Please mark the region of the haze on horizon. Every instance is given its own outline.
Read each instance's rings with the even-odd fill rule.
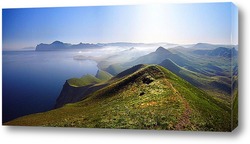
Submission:
[[[238,15],[237,8],[231,3],[201,3],[199,4],[172,4],[150,5],[106,6],[65,7],[57,8],[34,8],[2,9],[2,21],[3,50],[7,50],[20,49],[26,47],[35,46],[40,43],[50,43],[56,40],[76,44],[81,42],[94,43],[125,42],[134,42],[147,43],[164,42],[180,44],[188,44],[202,42],[218,44],[238,44]]]

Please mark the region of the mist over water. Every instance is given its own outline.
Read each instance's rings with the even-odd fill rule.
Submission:
[[[158,46],[154,46],[150,47],[106,47],[98,49],[73,50],[71,51],[44,51],[40,52],[36,51],[3,51],[3,123],[18,117],[30,114],[49,110],[53,108],[63,86],[66,80],[74,77],[78,78],[88,74],[95,75],[98,69],[97,63],[104,60],[110,62],[111,64],[116,63],[121,63],[130,61],[147,54],[156,50]],[[84,57],[83,59],[75,59],[77,56]]]
[[[75,61],[72,56],[77,55],[78,51],[52,51],[46,52],[24,51],[20,51],[18,52],[3,52],[3,122],[5,122],[18,117],[29,114],[48,110],[54,107],[56,99],[59,95],[65,81],[70,78],[75,77],[80,77],[86,74],[90,74],[95,75],[98,69],[96,61],[88,60]]]

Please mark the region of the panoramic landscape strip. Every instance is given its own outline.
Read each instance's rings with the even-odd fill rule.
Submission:
[[[3,125],[14,126],[74,127],[85,128],[145,129],[152,130],[213,131],[231,131],[238,126],[238,14],[237,7],[231,3],[203,3],[199,4],[171,4],[149,5],[109,6],[42,8],[3,9]]]

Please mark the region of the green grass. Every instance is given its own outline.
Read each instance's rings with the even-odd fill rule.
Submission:
[[[103,82],[104,82],[111,79],[113,76],[107,72],[102,70],[98,70],[96,74],[96,76],[93,76],[88,74],[83,76],[84,77],[78,78],[72,78],[67,80],[68,84],[73,87],[80,87],[92,84],[93,86],[93,84],[97,84]]]
[[[112,75],[114,76],[121,72],[125,70],[121,65],[117,64],[113,64],[111,65],[104,70],[106,71]]]
[[[108,128],[145,129],[174,130],[179,130],[230,131],[230,113],[227,108],[226,104],[217,102],[217,101],[203,91],[195,87],[189,83],[161,66],[153,65],[145,66],[126,76],[112,80],[109,85],[91,94],[86,98],[78,103],[68,104],[61,108],[49,111],[44,113],[40,113],[22,117],[6,123],[6,125],[23,125],[27,126],[31,125],[42,126],[65,127]]]
[[[102,70],[98,70],[98,71],[95,77],[103,81],[106,81],[112,78],[113,76],[107,72]]]
[[[201,56],[195,54],[192,52],[196,49],[187,49],[183,48],[181,49],[171,49],[169,50],[173,53],[179,54],[178,55],[190,62],[187,64],[192,67],[194,70],[195,68],[196,72],[209,76],[215,76],[222,75],[220,76],[230,77],[231,74],[230,69],[233,62],[233,65],[237,63],[237,59],[233,59],[222,57]],[[194,71],[192,69],[190,70]],[[221,70],[218,70],[219,69]]]
[[[230,95],[227,93],[230,92],[230,85],[226,82],[230,83],[229,79],[221,76],[214,77],[203,75],[203,74],[191,71],[183,67],[181,67],[175,63],[171,60],[169,59],[165,59],[160,65],[169,70],[178,76],[184,79],[195,86],[204,90],[213,96],[217,96],[216,97],[221,99],[221,100],[229,102],[231,100],[226,97],[226,96]]]
[[[101,80],[91,75],[86,75],[80,78],[72,78],[67,80],[68,84],[73,87],[77,87],[86,86],[86,85],[100,83],[101,81]]]
[[[238,125],[238,88],[234,90],[233,103],[232,101],[233,108],[232,112],[233,124],[232,129],[236,128]]]
[[[178,78],[176,78],[172,75],[170,75],[170,72],[163,68],[162,69],[166,74],[167,75],[173,76],[170,80],[173,84],[173,85],[185,98],[189,103],[193,109],[193,115],[191,115],[191,122],[195,124],[198,128],[198,130],[205,130],[214,131],[221,130],[230,131],[230,110],[229,106],[225,103],[218,101],[203,91],[193,86],[189,83],[182,79]]]

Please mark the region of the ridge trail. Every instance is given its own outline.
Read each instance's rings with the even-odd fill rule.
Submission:
[[[179,92],[178,89],[177,91],[175,87],[174,89],[174,87],[166,78],[165,80],[166,82],[174,92],[183,102],[185,109],[183,113],[182,114],[182,115],[179,120],[175,126],[176,130],[182,130],[186,128],[190,123],[190,117],[189,117],[192,112],[188,102],[187,101]],[[159,71],[161,71],[163,73],[159,68],[158,67]]]

